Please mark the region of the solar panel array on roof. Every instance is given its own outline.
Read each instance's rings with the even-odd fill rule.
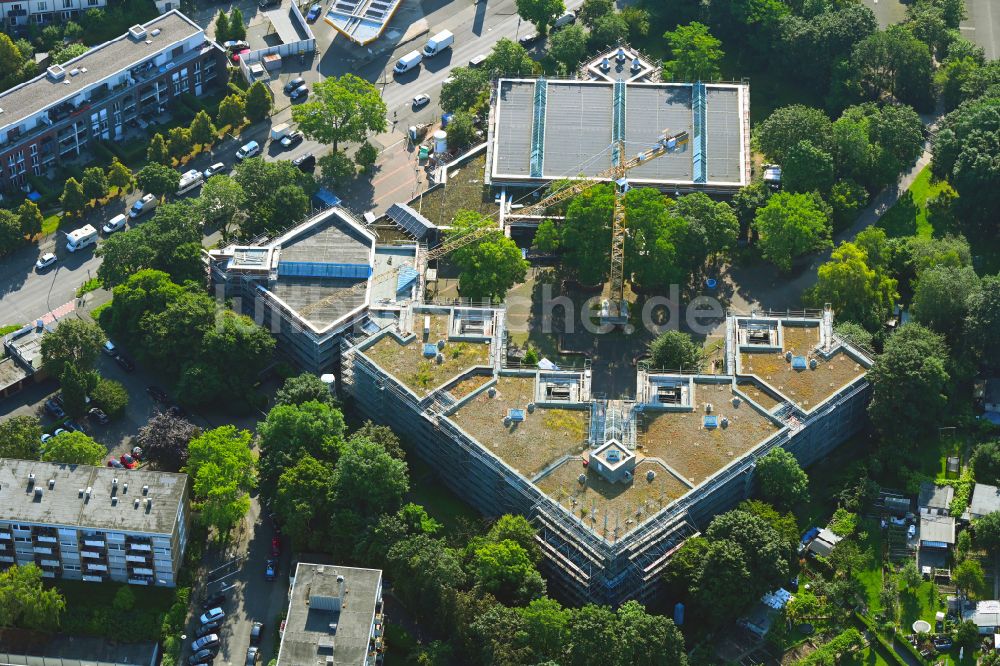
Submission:
[[[372,268],[366,264],[310,262],[278,261],[278,275],[284,277],[320,277],[338,279],[368,279],[372,273]]]
[[[408,233],[418,240],[422,240],[437,227],[426,218],[406,204],[401,204],[397,203],[392,205],[386,212],[386,216]]]

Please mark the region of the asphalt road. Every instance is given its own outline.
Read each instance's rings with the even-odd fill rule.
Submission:
[[[983,47],[988,60],[995,60],[1000,58],[1000,6],[996,0],[966,0],[968,18],[962,22],[961,29],[962,36],[973,41]]]

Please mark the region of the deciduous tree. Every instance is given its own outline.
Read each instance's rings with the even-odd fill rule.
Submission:
[[[332,146],[334,151],[338,150],[339,143],[347,141],[364,141],[369,132],[382,132],[387,128],[386,106],[374,85],[348,72],[340,77],[330,77],[314,85],[308,102],[293,107],[292,119],[308,138]]]
[[[932,266],[920,274],[913,297],[912,312],[914,320],[943,335],[953,348],[957,349],[962,339],[965,320],[969,312],[970,300],[978,296],[981,290],[981,283],[979,277],[971,267]]]
[[[41,349],[43,364],[50,376],[60,377],[66,364],[71,363],[79,370],[86,372],[92,370],[104,340],[103,332],[94,322],[84,319],[71,318],[62,321],[56,329],[42,338]]]
[[[752,138],[756,148],[770,159],[783,163],[789,150],[802,141],[808,141],[821,150],[829,152],[833,139],[833,128],[831,120],[823,111],[802,105],[792,105],[778,108],[756,128]]]
[[[114,418],[121,416],[129,403],[129,394],[126,388],[118,381],[102,378],[97,381],[90,393],[93,403],[104,411],[109,417]]]
[[[36,417],[28,415],[13,415],[0,422],[0,457],[28,460],[37,460],[40,452],[39,442],[43,432],[40,422]]]
[[[167,147],[168,153],[171,157],[179,160],[190,153],[193,149],[194,142],[191,133],[190,129],[183,127],[174,127],[168,131]]]
[[[814,196],[807,194],[796,194],[782,192],[773,196],[764,207],[758,210],[755,220],[756,227],[761,236],[762,255],[784,271],[790,270],[793,258],[803,254],[824,249],[832,244],[830,240],[831,229],[828,215]]]
[[[976,598],[980,596],[986,588],[984,571],[978,560],[974,559],[966,559],[957,565],[953,573],[953,577],[955,584],[961,591],[966,596],[970,598]]]
[[[66,605],[64,598],[57,588],[43,585],[43,571],[36,565],[31,563],[24,565],[12,565],[0,574],[0,627],[19,627],[39,631],[49,631],[60,626],[60,617]]]
[[[306,372],[294,377],[287,378],[282,386],[275,394],[274,405],[298,405],[306,402],[313,401],[324,403],[334,408],[338,403],[331,392],[331,387],[314,374]]]
[[[531,58],[529,53],[519,44],[507,38],[501,38],[494,46],[492,51],[483,64],[481,70],[502,77],[529,76],[541,70],[540,66]],[[561,0],[541,0],[541,2],[557,2],[561,4]]]
[[[504,298],[511,287],[525,278],[528,266],[516,244],[497,230],[480,239],[453,251],[449,259],[460,268],[459,289],[463,297],[476,300],[487,299],[498,302]],[[459,210],[453,223],[454,234],[458,236],[464,235],[491,224],[490,220],[475,211]]]
[[[193,481],[193,494],[201,506],[201,517],[208,525],[217,529],[220,539],[225,539],[249,508],[250,502],[248,494],[254,483],[254,458],[250,450],[251,434],[245,430],[237,430],[234,426],[228,425],[204,432],[189,443],[186,470]]]
[[[60,199],[65,216],[80,216],[85,208],[87,202],[87,198],[82,187],[81,183],[71,176],[65,182],[63,192]]]
[[[192,141],[196,144],[203,146],[209,146],[213,144],[217,138],[217,129],[209,116],[205,110],[199,110],[192,120],[189,128]]]
[[[306,454],[282,473],[278,481],[274,507],[283,529],[293,540],[297,548],[325,550],[324,541],[329,538],[328,526],[334,497],[333,483],[334,471],[331,465],[317,460]]]
[[[472,563],[473,573],[477,587],[483,591],[492,594],[503,603],[514,605],[524,605],[533,599],[540,597],[545,591],[545,581],[538,572],[527,553],[518,543],[510,540],[504,540],[499,542],[488,543],[475,550]]]
[[[191,423],[187,419],[165,412],[157,412],[148,423],[140,428],[135,439],[136,444],[142,448],[144,459],[161,470],[175,472],[183,468],[188,461],[188,448],[190,441],[201,435],[201,429]]]
[[[857,322],[870,331],[878,330],[898,296],[896,281],[871,266],[866,252],[852,243],[844,241],[834,250],[830,259],[819,267],[817,283],[807,298],[815,304],[831,303],[840,320]]]
[[[147,151],[147,158],[149,162],[164,165],[168,164],[169,160],[169,154],[166,141],[161,133],[155,133],[151,139]]]
[[[26,199],[19,207],[17,211],[18,224],[21,232],[24,236],[33,237],[41,232],[44,219],[37,204]]]
[[[87,411],[88,376],[77,369],[73,363],[68,362],[63,365],[63,370],[59,378],[62,391],[63,407],[66,413],[73,418],[80,418]]]
[[[118,188],[118,195],[124,195],[131,191],[134,182],[133,175],[130,169],[120,162],[117,157],[114,157],[107,171],[107,179],[110,187]]]
[[[136,177],[136,182],[140,189],[157,197],[161,198],[168,194],[176,192],[179,186],[180,178],[179,172],[167,166],[153,162],[150,162],[139,171]]]
[[[440,103],[443,110],[450,113],[461,111],[476,111],[488,101],[489,89],[489,79],[487,73],[481,68],[456,67],[449,72],[449,80],[443,84],[440,95]]]
[[[218,223],[220,228],[223,242],[227,242],[238,214],[246,209],[247,202],[242,186],[230,176],[223,174],[218,174],[206,181],[197,200],[197,208],[202,219],[207,224]]]
[[[518,15],[525,20],[534,24],[540,34],[545,34],[556,17],[566,10],[563,0],[516,0],[516,6]]]
[[[834,178],[834,165],[832,156],[827,152],[817,147],[810,140],[803,140],[791,147],[782,166],[782,184],[785,190],[793,192],[806,192],[817,191],[825,193],[832,187]]]
[[[84,433],[75,431],[61,434],[48,440],[42,448],[41,460],[49,462],[56,462],[68,464],[78,464],[100,466],[107,452],[107,448]]]
[[[406,456],[404,451],[398,438],[392,430],[388,426],[378,425],[367,419],[365,423],[351,434],[351,439],[366,439],[380,446],[391,456],[400,460],[405,460]]]
[[[587,33],[580,25],[570,25],[556,32],[549,38],[548,47],[548,52],[554,59],[565,67],[567,71],[571,71],[580,62],[587,52]]]
[[[97,200],[106,196],[109,188],[106,175],[103,169],[99,167],[89,167],[84,169],[81,184],[85,198],[96,205]]]
[[[778,507],[788,510],[809,499],[809,479],[794,456],[784,448],[776,447],[758,460],[755,475],[759,485],[761,494],[764,499]]]
[[[273,105],[273,98],[271,93],[267,86],[261,81],[255,81],[246,92],[246,115],[251,122],[259,122],[269,115]]]
[[[724,56],[720,41],[711,34],[707,26],[697,21],[684,26],[677,26],[675,30],[666,32],[664,36],[669,45],[672,59],[664,62],[663,75],[667,80],[694,81],[710,81],[718,79],[721,73],[720,64]]]
[[[611,237],[611,221],[614,203],[614,194],[610,185],[598,185],[590,188],[572,199],[567,208],[565,222],[560,226],[561,234],[561,246],[564,252],[565,264],[575,275],[580,282],[591,285],[605,281],[609,268]]]
[[[325,403],[309,401],[297,405],[289,404],[277,405],[270,410],[265,421],[259,424],[257,429],[260,445],[259,471],[261,492],[266,497],[272,497],[281,474],[304,455],[309,455],[318,460],[335,463],[338,458],[345,428],[342,413]]]
[[[365,438],[351,438],[344,446],[335,471],[333,486],[337,505],[342,508],[348,508],[365,517],[371,517],[398,510],[402,503],[402,498],[409,488],[409,483],[406,463],[389,455],[383,447]]]
[[[671,330],[661,334],[648,345],[652,364],[654,368],[688,372],[700,370],[704,363],[704,354],[702,348],[689,334],[676,330]]]

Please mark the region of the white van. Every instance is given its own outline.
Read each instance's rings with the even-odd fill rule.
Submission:
[[[96,244],[98,237],[98,232],[93,226],[88,224],[67,234],[67,242],[66,249],[70,252],[74,252],[90,245]]]
[[[129,217],[135,219],[155,209],[158,204],[158,199],[152,194],[146,194],[134,203],[129,212]]]
[[[404,73],[418,66],[422,60],[423,57],[419,50],[413,50],[399,59],[394,67],[394,71],[397,73]]]
[[[429,39],[423,50],[423,57],[432,57],[442,52],[453,45],[454,39],[454,34],[447,30],[443,30]]]
[[[127,218],[125,214],[119,214],[111,218],[102,228],[102,230],[107,236],[117,231],[124,229],[126,224]]]
[[[202,185],[205,180],[201,171],[196,169],[192,169],[182,174],[179,184],[177,195],[182,195]]]

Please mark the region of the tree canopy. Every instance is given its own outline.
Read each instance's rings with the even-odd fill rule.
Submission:
[[[188,459],[185,469],[193,481],[192,494],[199,504],[203,522],[217,530],[220,540],[224,540],[249,509],[250,503],[248,492],[253,488],[255,479],[253,454],[250,449],[251,433],[245,430],[237,430],[234,426],[228,425],[205,431],[188,443]]]
[[[279,478],[285,469],[292,467],[298,458],[309,455],[318,460],[334,462],[338,459],[345,429],[342,413],[325,402],[309,401],[299,404],[278,404],[270,410],[264,422],[258,424],[257,432],[260,443],[259,471],[261,492],[266,497],[272,497]]]
[[[790,270],[794,258],[806,253],[820,250],[830,246],[831,227],[828,214],[821,206],[822,202],[816,197],[810,194],[795,194],[787,192],[780,192],[770,198],[767,204],[758,210],[755,219],[755,225],[761,236],[761,244],[763,256],[784,271]]]
[[[755,475],[759,484],[762,497],[779,508],[790,509],[808,500],[809,494],[809,479],[794,456],[783,447],[775,447],[757,462]]]
[[[806,140],[820,150],[829,151],[832,144],[833,132],[831,119],[821,110],[801,105],[792,105],[778,108],[770,116],[757,126],[752,138],[756,148],[770,159],[783,164],[788,150]]]
[[[314,374],[306,372],[299,375],[287,378],[281,388],[276,392],[274,400],[275,405],[297,405],[311,401],[325,403],[332,407],[336,406],[336,400],[331,391],[331,387]]]
[[[482,238],[453,251],[449,260],[460,268],[459,288],[463,297],[476,300],[487,299],[494,301],[502,300],[510,288],[525,278],[528,266],[515,242],[498,229]],[[474,211],[459,210],[453,223],[453,234],[461,236],[492,223],[490,219]]]
[[[157,412],[148,423],[140,428],[135,439],[136,444],[142,448],[144,459],[160,470],[175,472],[183,468],[188,461],[188,448],[190,441],[201,435],[202,430],[185,419],[166,412]]]
[[[446,112],[453,113],[460,111],[477,110],[483,103],[488,102],[489,88],[489,79],[487,73],[481,68],[455,67],[449,71],[449,79],[442,86],[440,97],[441,108]]]
[[[702,347],[689,334],[679,331],[674,330],[664,332],[649,344],[649,350],[653,368],[688,372],[700,370],[704,363],[704,353]]]
[[[877,264],[873,266],[866,251],[853,243],[844,241],[834,250],[830,259],[819,266],[817,283],[807,297],[815,305],[831,304],[840,322],[856,322],[870,331],[876,331],[885,320],[898,295],[897,290],[897,281],[887,276]]]
[[[75,431],[58,435],[48,440],[42,448],[41,461],[101,466],[108,449],[84,433]]]
[[[525,20],[534,24],[540,33],[545,34],[551,24],[566,8],[562,0],[516,0],[516,7],[518,15]]]
[[[180,179],[180,173],[171,167],[155,163],[149,163],[136,174],[136,183],[141,190],[161,198],[178,190]]]
[[[292,120],[308,138],[332,146],[335,152],[341,142],[360,142],[365,140],[369,132],[383,132],[387,127],[386,106],[374,84],[350,73],[338,77],[330,77],[313,85],[309,101],[292,107]]]
[[[60,626],[60,617],[66,606],[65,600],[58,588],[45,586],[43,582],[43,571],[36,565],[31,563],[24,565],[12,565],[0,573],[0,627],[15,627],[48,632]],[[0,37],[5,37],[1,32]]]
[[[28,460],[38,460],[40,451],[40,438],[43,432],[40,422],[36,417],[28,415],[13,415],[0,422],[0,457]]]
[[[721,73],[720,64],[724,56],[721,46],[721,41],[713,36],[706,25],[698,22],[693,22],[687,25],[680,25],[664,34],[664,38],[669,44],[672,59],[663,63],[663,76],[668,80],[691,81],[710,81],[718,79]]]
[[[79,370],[86,372],[92,370],[105,338],[103,332],[93,321],[77,318],[69,318],[62,321],[55,330],[42,337],[41,344],[42,359],[44,368],[51,376],[60,377],[63,373],[66,364],[71,363]]]

